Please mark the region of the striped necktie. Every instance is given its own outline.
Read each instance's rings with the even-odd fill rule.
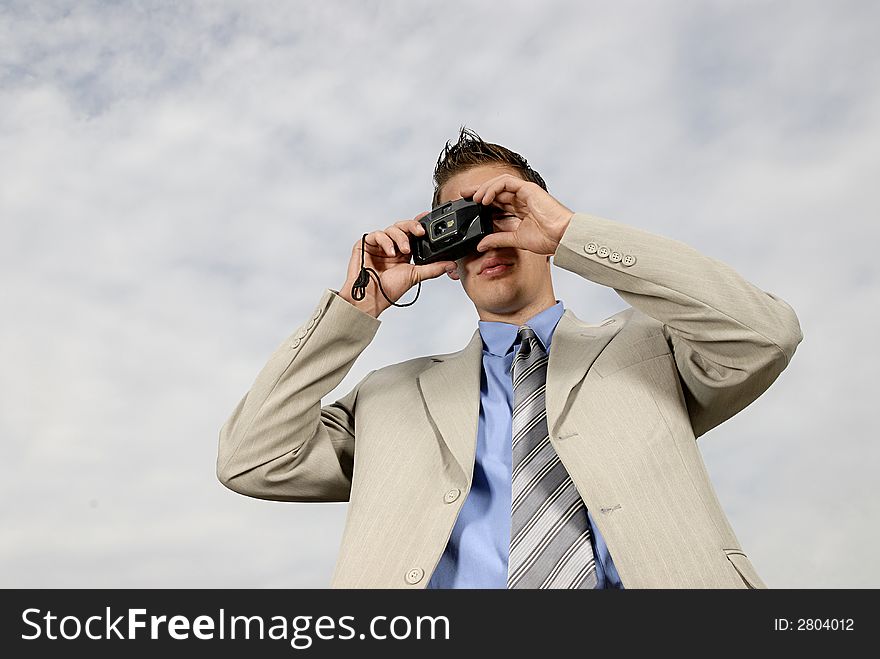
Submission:
[[[546,418],[545,391],[548,357],[532,329],[525,325],[518,328],[521,347],[512,365],[513,393],[512,440],[512,507],[510,551],[508,569],[508,588],[554,588],[584,589],[596,588],[597,578],[586,508],[578,492],[550,442]]]

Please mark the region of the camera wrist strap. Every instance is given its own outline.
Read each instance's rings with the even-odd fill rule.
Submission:
[[[399,307],[408,307],[416,302],[420,293],[421,281],[418,280],[416,296],[410,303],[398,304],[389,299],[383,288],[379,275],[374,269],[365,267],[365,240],[368,234],[364,233],[362,237],[361,252],[361,267],[360,272],[356,280],[352,286],[351,295],[354,300],[359,301],[365,298],[366,292],[366,288],[369,284],[371,275],[374,278],[382,295],[392,306]]]

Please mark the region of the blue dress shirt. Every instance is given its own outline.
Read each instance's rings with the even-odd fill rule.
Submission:
[[[518,326],[508,323],[479,321],[479,329],[483,343],[480,406],[476,452],[472,487],[457,519],[447,546],[428,584],[428,588],[506,588],[507,584],[511,515],[511,424],[513,392],[510,372],[514,357],[519,347]],[[606,545],[588,511],[598,582],[596,588],[623,588]],[[553,332],[564,311],[563,304],[558,301],[555,305],[539,313],[525,323],[533,329],[549,354]]]

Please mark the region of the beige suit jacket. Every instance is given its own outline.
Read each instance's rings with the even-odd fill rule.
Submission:
[[[554,264],[615,290],[632,306],[598,324],[585,324],[567,310],[556,327],[549,356],[546,402],[550,439],[598,526],[626,588],[766,588],[735,536],[711,485],[695,439],[744,408],[770,386],[790,360],[802,336],[796,315],[784,301],[751,285],[731,269],[681,243],[599,217],[577,213],[555,253]],[[478,331],[460,352],[413,359],[370,372],[345,398],[322,407],[320,400],[339,384],[381,325],[328,289],[307,321],[275,351],[220,432],[217,476],[226,487],[252,497],[285,501],[349,501],[347,520],[332,585],[345,588],[424,588],[441,556],[471,484],[479,415],[482,342]]]

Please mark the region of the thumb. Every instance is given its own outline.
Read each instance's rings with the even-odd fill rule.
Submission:
[[[499,231],[485,236],[477,246],[477,252],[484,252],[494,248],[509,247],[518,247],[518,243],[514,231]]]
[[[433,263],[413,266],[413,270],[415,277],[415,281],[419,282],[438,277],[449,271],[456,269],[456,263],[453,261],[439,261]]]

